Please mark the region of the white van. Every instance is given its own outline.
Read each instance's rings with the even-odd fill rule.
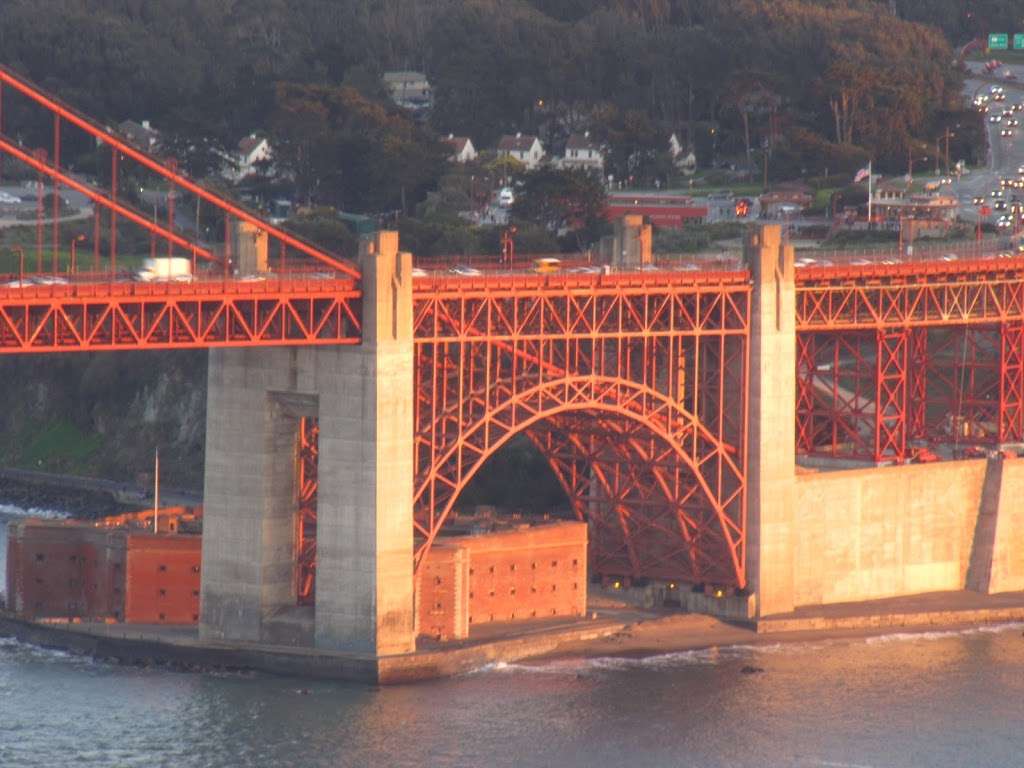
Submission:
[[[143,266],[137,273],[137,279],[148,282],[162,280],[187,281],[192,279],[192,263],[190,258],[182,257],[157,257],[144,259]]]

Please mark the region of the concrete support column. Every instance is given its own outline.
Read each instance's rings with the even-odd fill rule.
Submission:
[[[200,637],[213,640],[256,642],[309,642],[326,649],[383,655],[413,650],[413,418],[412,267],[410,254],[398,254],[397,233],[384,232],[363,244],[363,343],[358,347],[339,347],[211,350],[209,361],[206,463]],[[319,418],[317,569],[314,615],[296,605],[295,558],[297,425],[302,415]]]
[[[268,272],[268,233],[247,221],[235,221],[232,227],[234,255],[236,262],[237,270],[240,275],[251,275]]]
[[[294,478],[295,422],[269,393],[286,386],[296,363],[296,350],[218,349],[209,353],[200,636],[205,639],[258,642],[264,640],[264,621],[295,604],[293,579],[295,492]]]
[[[602,239],[599,245],[599,252],[602,263],[618,267],[638,266],[652,263],[652,228],[650,224],[644,224],[643,217],[635,214],[625,216],[613,223],[613,234]]]
[[[336,398],[320,400],[320,426],[315,639],[317,647],[379,654],[405,653],[414,649],[413,583],[413,430],[414,362],[412,320],[412,254],[398,252],[397,232],[384,232],[362,243],[363,342],[338,359]]]
[[[751,233],[745,246],[745,256],[753,275],[749,411],[750,425],[750,448],[748,474],[747,572],[749,586],[755,592],[758,616],[789,612],[794,608],[794,526],[796,358],[794,256],[792,246],[782,244],[780,227],[768,224]]]

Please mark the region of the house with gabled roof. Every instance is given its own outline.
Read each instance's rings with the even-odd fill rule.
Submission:
[[[450,162],[465,163],[477,160],[478,153],[469,137],[458,137],[450,133],[443,141],[450,147],[452,153],[449,157]]]
[[[498,157],[511,157],[522,163],[528,170],[532,170],[539,166],[545,154],[542,144],[536,136],[518,133],[513,136],[509,135],[502,136],[497,148]]]
[[[605,160],[603,147],[591,137],[589,131],[580,134],[576,133],[571,134],[566,144],[565,153],[560,165],[564,168],[590,170],[603,173]]]

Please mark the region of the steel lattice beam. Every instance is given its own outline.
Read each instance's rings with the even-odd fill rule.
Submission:
[[[254,346],[358,344],[360,340],[359,292],[352,281],[299,279],[257,282],[229,281],[142,284],[138,283],[75,284],[0,288],[0,353],[142,349],[199,348],[222,346]]]
[[[744,275],[668,276],[655,280],[634,276],[560,276],[553,279],[527,275],[484,281],[422,280],[415,286],[416,410],[416,524],[420,559],[440,531],[462,490],[481,466],[515,434],[526,433],[542,443],[557,432],[564,436],[562,451],[545,451],[580,515],[585,513],[604,533],[600,551],[623,551],[630,575],[693,579],[710,572],[723,583],[744,586],[746,400],[750,286]],[[700,509],[701,551],[698,556],[678,523],[685,505]],[[591,481],[598,483],[611,511],[591,518],[594,500],[582,501]]]

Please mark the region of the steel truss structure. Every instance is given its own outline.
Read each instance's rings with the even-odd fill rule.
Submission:
[[[964,262],[840,268],[814,268],[797,271],[797,443],[799,452],[880,462],[907,460],[922,441],[966,445],[1017,443],[1024,438],[1024,258],[995,258]]]
[[[231,280],[192,281],[187,283],[81,283],[0,287],[0,353],[199,348],[226,346],[255,346],[357,344],[360,340],[360,291],[352,279],[307,279],[301,278],[246,282]]]
[[[591,566],[599,573],[638,578],[664,578],[745,586],[746,445],[750,286],[746,273],[660,274],[655,280],[639,275],[492,276],[481,281],[422,279],[414,285],[416,385],[415,420],[415,523],[419,562],[442,528],[463,489],[484,463],[514,436],[525,433],[544,454],[563,487],[577,517],[591,522]]]
[[[317,418],[301,417],[298,421],[296,444],[296,477],[297,499],[295,542],[295,576],[297,603],[301,605],[313,605],[315,600],[318,464],[319,427]]]
[[[168,348],[207,346],[358,343],[360,339],[360,272],[353,264],[323,251],[180,174],[172,158],[159,159],[135,147],[108,128],[95,123],[6,68],[0,67],[0,173],[35,180],[35,249],[16,247],[1,256],[9,266],[7,278],[0,276],[0,352]],[[129,266],[145,256],[180,256],[192,261],[193,278],[181,283],[139,284]],[[237,278],[236,230],[245,225],[266,246],[269,279]],[[64,160],[84,151],[110,159],[97,181],[87,181],[67,168]],[[92,208],[73,218],[62,210],[62,193],[69,189],[84,197]],[[11,135],[40,137],[39,124],[52,124],[48,147],[28,148]],[[12,115],[21,127],[11,133]],[[149,185],[151,197],[144,197],[143,183]],[[139,209],[152,206],[152,215]]]

